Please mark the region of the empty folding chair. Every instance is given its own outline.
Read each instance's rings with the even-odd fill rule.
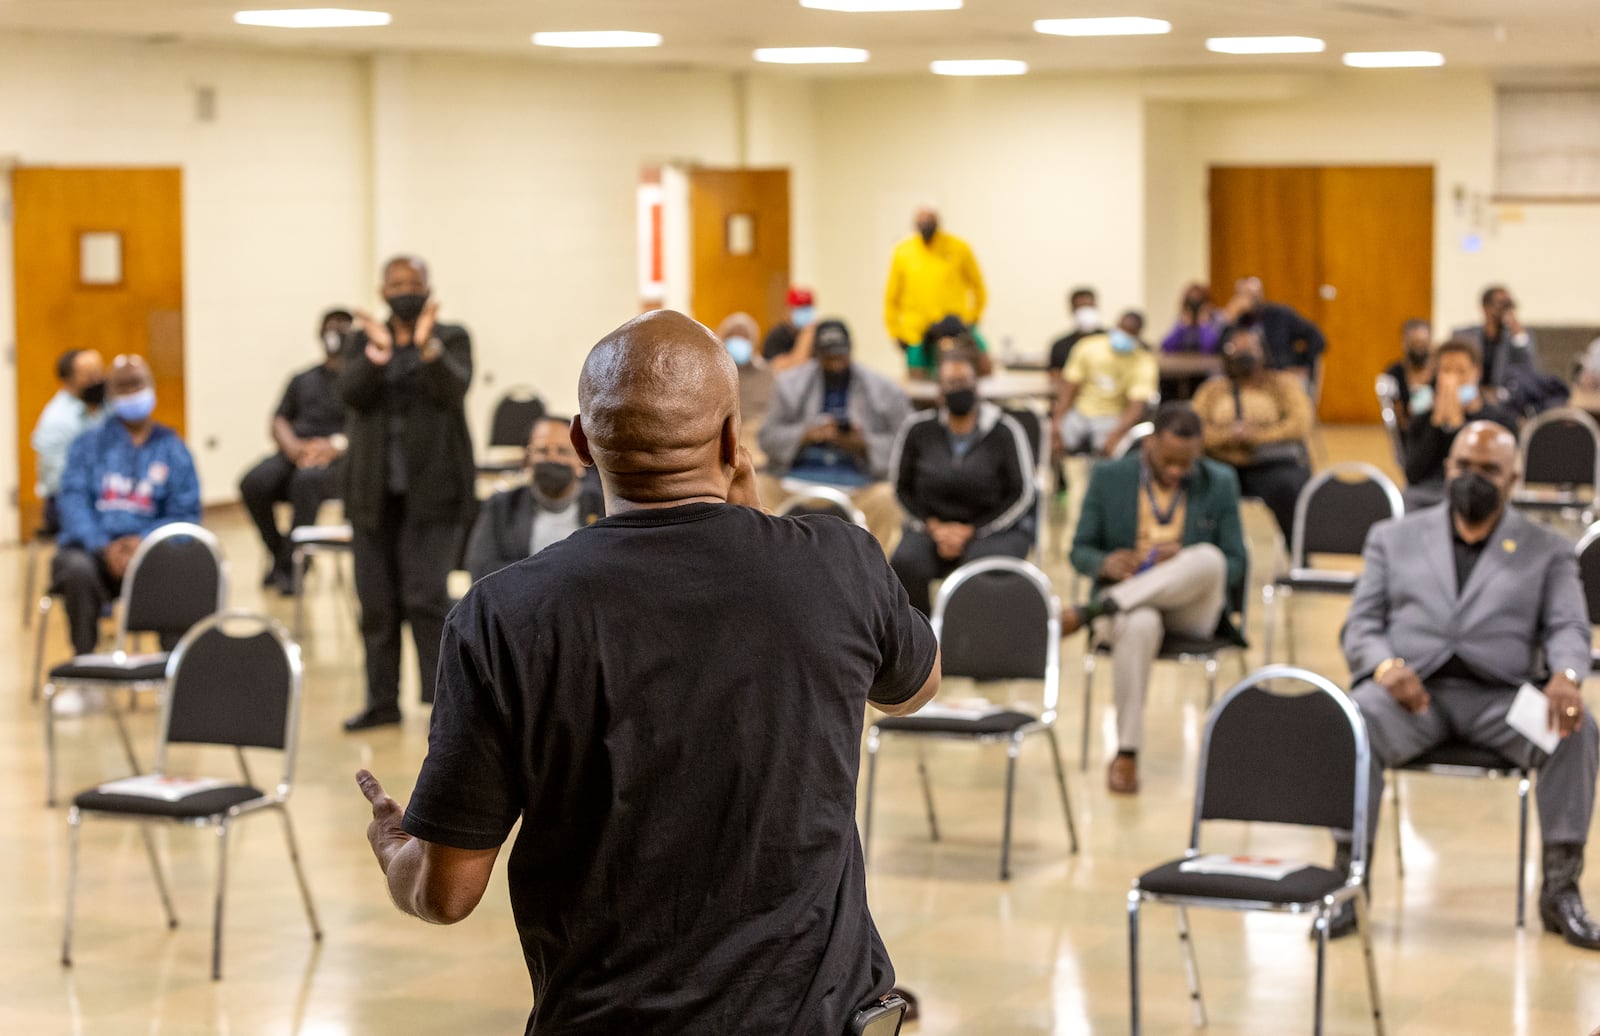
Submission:
[[[1379,405],[1381,420],[1398,468],[1403,472],[1406,465],[1406,452],[1398,417],[1398,400],[1401,389],[1395,378],[1389,373],[1380,373],[1376,378],[1375,391]]]
[[[529,387],[517,386],[507,390],[497,402],[492,415],[487,448],[504,453],[505,457],[480,459],[475,465],[478,473],[486,475],[503,474],[520,470],[526,462],[520,453],[513,454],[512,449],[525,450],[535,423],[546,414],[544,401]]]
[[[1548,513],[1577,512],[1584,526],[1595,520],[1597,494],[1600,490],[1600,427],[1587,412],[1572,406],[1544,411],[1528,422],[1519,438],[1522,485],[1513,493],[1513,503],[1521,510]]]
[[[792,486],[786,480],[784,488],[794,492],[775,513],[781,516],[830,515],[866,529],[866,520],[862,511],[856,507],[847,494],[831,487],[807,483],[803,483]]]
[[[295,597],[293,631],[296,641],[304,640],[304,588],[305,576],[313,557],[324,554],[332,555],[333,565],[338,566],[342,557],[351,554],[353,547],[353,527],[348,524],[300,526],[291,530],[292,557],[291,566]],[[343,582],[342,570],[335,567],[339,582]]]
[[[1042,709],[1038,712],[1003,709],[973,713],[930,704],[911,717],[878,717],[868,731],[868,761],[863,848],[870,850],[877,756],[884,738],[946,739],[1007,745],[1007,764],[999,878],[1009,880],[1016,764],[1024,738],[1040,733],[1049,744],[1072,852],[1077,853],[1078,841],[1055,731],[1059,693],[1060,605],[1047,576],[1032,564],[1014,558],[992,557],[964,564],[946,579],[937,598],[931,622],[941,647],[944,676],[968,677],[978,681],[1042,680]],[[918,766],[932,840],[940,839],[926,765],[919,745]]]
[[[206,619],[189,631],[171,655],[167,667],[170,688],[163,707],[162,738],[152,774],[107,783],[77,794],[69,813],[69,864],[61,963],[71,966],[75,901],[82,822],[90,817],[138,822],[170,928],[179,924],[148,826],[157,822],[215,829],[218,849],[212,940],[212,979],[221,978],[223,911],[226,897],[229,836],[234,821],[266,811],[276,812],[282,820],[291,863],[314,939],[322,936],[287,809],[295,766],[302,670],[299,650],[279,623],[269,617],[245,612],[225,612]],[[241,781],[185,776],[169,767],[169,748],[182,744],[232,747],[241,770]],[[269,791],[256,787],[244,754],[245,747],[280,751],[283,770]]]

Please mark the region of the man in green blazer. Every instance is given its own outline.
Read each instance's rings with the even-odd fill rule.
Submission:
[[[1127,795],[1138,791],[1137,753],[1140,746],[1145,696],[1152,664],[1167,633],[1196,637],[1220,636],[1245,643],[1227,615],[1243,598],[1247,558],[1241,530],[1238,479],[1230,467],[1202,458],[1201,422],[1188,403],[1168,402],[1157,410],[1152,434],[1122,458],[1094,467],[1071,549],[1072,566],[1097,582],[1094,602],[1076,609],[1063,622],[1069,632],[1093,620],[1095,641],[1110,643],[1120,749],[1108,768],[1108,788]]]

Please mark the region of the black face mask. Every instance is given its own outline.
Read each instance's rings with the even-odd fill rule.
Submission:
[[[1406,349],[1406,359],[1411,366],[1419,368],[1426,364],[1430,355],[1430,351],[1427,347],[1419,350]]]
[[[402,294],[390,296],[386,296],[386,300],[395,319],[403,323],[410,324],[417,321],[426,305],[429,295],[425,294]]]
[[[532,477],[535,488],[543,495],[549,498],[559,497],[567,491],[576,479],[576,475],[570,465],[559,461],[540,461],[533,465]]]
[[[1253,353],[1244,353],[1226,357],[1225,366],[1229,376],[1236,379],[1243,379],[1248,378],[1255,374],[1259,366],[1259,358]]]
[[[952,416],[963,417],[971,413],[977,405],[977,395],[975,389],[969,388],[953,389],[944,394],[944,405]]]
[[[1487,478],[1475,472],[1469,472],[1457,476],[1451,480],[1448,486],[1448,498],[1452,512],[1469,524],[1481,523],[1494,515],[1501,505],[1501,496],[1499,488]]]
[[[917,228],[920,235],[924,242],[930,242],[937,231],[938,227],[937,223],[920,223]]]
[[[106,384],[103,380],[86,385],[83,389],[79,398],[87,406],[96,408],[103,405],[106,397]]]

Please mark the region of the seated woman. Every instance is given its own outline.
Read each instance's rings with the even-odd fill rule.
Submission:
[[[1431,327],[1426,320],[1410,319],[1403,326],[1403,356],[1385,371],[1393,381],[1398,392],[1394,408],[1397,422],[1403,435],[1409,432],[1413,411],[1424,416],[1431,410],[1433,395],[1433,382],[1435,377]]]
[[[1291,537],[1295,506],[1299,493],[1310,477],[1308,442],[1312,420],[1310,400],[1299,376],[1266,368],[1259,330],[1241,327],[1224,346],[1224,374],[1208,379],[1196,392],[1191,404],[1201,419],[1205,451],[1211,458],[1233,466],[1239,475],[1241,495],[1259,497],[1272,512],[1287,543]]]
[[[1225,315],[1211,302],[1209,289],[1204,283],[1194,282],[1185,287],[1175,324],[1160,344],[1161,353],[1216,354],[1227,322]],[[1203,377],[1190,375],[1178,377],[1162,377],[1159,390],[1164,400],[1186,400],[1191,398]]]
[[[1472,340],[1457,338],[1440,345],[1434,354],[1435,382],[1425,408],[1413,398],[1410,428],[1405,440],[1406,452],[1405,472],[1408,484],[1404,494],[1407,511],[1440,503],[1444,497],[1444,465],[1456,435],[1465,424],[1479,420],[1493,421],[1517,435],[1517,416],[1515,411],[1503,405],[1487,401],[1481,387],[1482,363],[1477,345]]]
[[[956,353],[965,354],[975,366],[979,377],[988,377],[993,371],[993,363],[987,352],[987,344],[977,332],[975,326],[970,327],[953,315],[949,315],[929,326],[925,333],[920,354],[922,365],[911,368],[907,373],[912,380],[933,380],[944,357]]]
[[[983,556],[1026,557],[1035,538],[1035,506],[1034,457],[1023,428],[995,404],[978,401],[978,366],[969,354],[952,353],[944,355],[938,369],[940,407],[911,415],[901,429],[894,448],[890,471],[905,520],[903,535],[890,561],[915,607],[930,613],[930,581],[948,574],[961,564]]]

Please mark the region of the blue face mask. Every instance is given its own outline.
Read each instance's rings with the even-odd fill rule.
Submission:
[[[736,364],[740,366],[749,365],[753,356],[753,343],[748,337],[737,335],[731,335],[724,339],[724,344],[729,354]]]
[[[138,423],[147,420],[153,412],[156,404],[156,396],[154,388],[146,388],[135,393],[110,400],[109,407],[113,415],[119,420],[130,423]]]
[[[1133,352],[1137,347],[1138,343],[1135,338],[1119,328],[1111,330],[1108,334],[1113,351],[1119,354],[1127,354]]]
[[[1434,400],[1434,391],[1431,385],[1422,385],[1413,390],[1410,397],[1410,411],[1416,415],[1422,415],[1430,413]]]
[[[790,318],[796,328],[804,328],[815,320],[815,306],[808,306],[793,307],[790,312]]]
[[[1458,398],[1460,403],[1464,405],[1470,404],[1478,399],[1479,395],[1479,386],[1476,384],[1464,384],[1459,387],[1458,392]]]

